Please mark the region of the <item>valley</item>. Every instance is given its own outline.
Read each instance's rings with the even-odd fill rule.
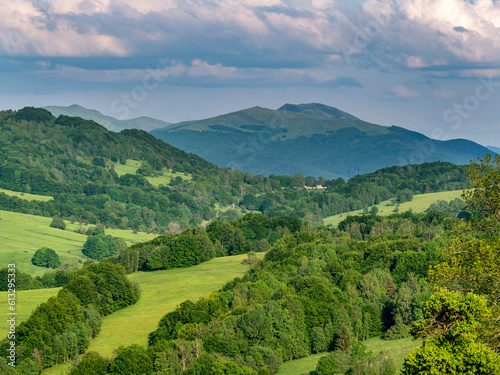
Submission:
[[[46,374],[120,373],[209,373],[215,369],[237,375],[325,373],[327,368],[346,373],[366,373],[367,369],[385,369],[395,375],[412,356],[426,348],[410,337],[420,322],[433,314],[429,306],[458,298],[456,292],[433,289],[437,283],[428,272],[441,272],[442,260],[459,235],[456,228],[473,215],[478,194],[492,186],[482,187],[479,170],[494,180],[500,158],[490,155],[465,167],[442,161],[374,168],[345,179],[332,172],[331,179],[298,173],[262,175],[219,167],[195,155],[180,150],[138,129],[126,129],[114,134],[92,121],[62,115],[56,118],[45,110],[27,107],[16,112],[0,112],[1,142],[0,183],[0,257],[5,264],[16,264],[18,308],[16,343],[20,349],[18,375],[41,370]],[[171,125],[167,128],[173,134],[184,131],[201,133],[209,139],[213,134],[262,134],[268,124],[277,130],[266,145],[282,153],[272,142],[310,142],[320,146],[319,137],[359,136],[369,144],[376,138],[406,131],[369,124],[335,108],[315,105],[286,106],[276,111],[258,107],[214,119]],[[31,264],[36,250],[49,247],[39,254],[57,257],[54,270]],[[496,248],[494,237],[464,232],[470,247],[477,241],[487,248]],[[470,221],[478,233],[496,231],[495,221]],[[8,290],[7,268],[0,269],[2,290]],[[0,309],[8,309],[7,292],[1,292]],[[467,152],[481,148],[459,141],[461,150]],[[488,345],[478,339],[476,344],[492,355]],[[463,298],[489,298],[488,292]],[[6,352],[8,341],[2,341],[0,351]],[[2,324],[0,335],[5,335],[8,326]],[[463,277],[457,274],[446,287]],[[299,164],[292,160],[288,167],[298,168]],[[26,144],[36,144],[24,153]],[[442,150],[453,150],[449,143]],[[0,358],[0,370],[6,366]]]

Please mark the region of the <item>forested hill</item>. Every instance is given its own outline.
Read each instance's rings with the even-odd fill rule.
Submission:
[[[422,134],[396,126],[387,127],[366,122],[338,109],[317,103],[296,105],[286,104],[277,110],[255,107],[203,120],[184,122],[151,131],[153,135],[181,149],[194,153],[222,167],[229,167],[264,175],[293,175],[297,173],[318,177],[333,178],[341,177],[345,179],[389,166],[412,164],[436,161],[445,161],[462,165],[491,151],[482,146],[467,140],[440,141],[431,139]]]
[[[21,192],[47,195],[55,198],[45,202],[23,200],[0,193],[0,209],[50,217],[59,216],[65,219],[127,229],[134,229],[159,233],[172,232],[199,225],[217,216],[230,205],[240,206],[238,211],[257,210],[270,217],[286,215],[307,219],[319,225],[324,217],[371,206],[404,192],[408,195],[459,189],[467,187],[462,168],[448,163],[430,163],[412,166],[387,168],[365,175],[354,177],[350,181],[317,179],[300,175],[267,177],[219,168],[196,155],[187,153],[169,145],[141,130],[125,130],[115,134],[92,121],[63,116],[56,118],[44,109],[25,108],[17,112],[7,111],[0,112],[0,188]],[[315,186],[321,183],[327,190],[307,190],[304,186]],[[233,209],[226,214],[238,215]]]
[[[114,133],[91,121],[66,116],[54,117],[46,110],[28,107],[18,111],[0,111],[0,187],[16,191],[53,196],[54,200],[46,202],[27,202],[0,194],[0,209],[46,216],[60,215],[65,218],[126,228],[160,230],[173,222],[182,226],[197,225],[204,220],[213,217],[216,204],[223,206],[234,203],[240,196],[240,186],[243,177],[232,171],[220,169],[196,155],[184,152],[140,130],[124,130],[119,133]],[[134,161],[139,168],[128,170],[127,161]],[[248,191],[259,192],[255,189],[248,187]]]

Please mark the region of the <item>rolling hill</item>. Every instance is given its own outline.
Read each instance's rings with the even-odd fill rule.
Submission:
[[[50,112],[56,117],[63,115],[73,117],[79,117],[88,120],[92,120],[110,130],[116,132],[118,132],[124,129],[136,129],[148,131],[159,128],[163,128],[171,124],[160,120],[145,116],[126,120],[119,120],[113,117],[104,115],[96,110],[88,109],[79,105],[75,104],[67,107],[61,106],[48,106],[44,108]]]
[[[221,167],[227,167],[257,174],[267,175],[293,175],[300,173],[305,176],[322,176],[329,179],[338,177],[349,178],[359,174],[368,173],[387,166],[413,164],[435,161],[446,161],[461,165],[492,151],[469,140],[460,139],[445,141],[433,140],[420,133],[395,126],[384,126],[368,123],[335,108],[316,103],[297,105],[286,104],[277,110],[255,107],[203,120],[178,123],[165,128],[153,130],[151,134],[182,150],[192,152]]]

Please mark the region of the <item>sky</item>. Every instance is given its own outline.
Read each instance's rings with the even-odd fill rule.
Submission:
[[[148,116],[171,122],[206,118],[255,106],[278,108],[287,102],[295,104],[317,102],[336,107],[372,123],[401,126],[440,140],[466,138],[484,145],[500,146],[500,0],[210,0],[19,0],[15,2],[0,0],[0,109],[19,109],[25,106],[67,105],[78,104],[120,119]]]

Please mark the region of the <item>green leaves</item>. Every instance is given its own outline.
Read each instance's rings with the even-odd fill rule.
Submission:
[[[46,247],[42,247],[36,251],[31,261],[35,265],[40,267],[53,268],[57,268],[61,266],[58,254],[52,249]]]

